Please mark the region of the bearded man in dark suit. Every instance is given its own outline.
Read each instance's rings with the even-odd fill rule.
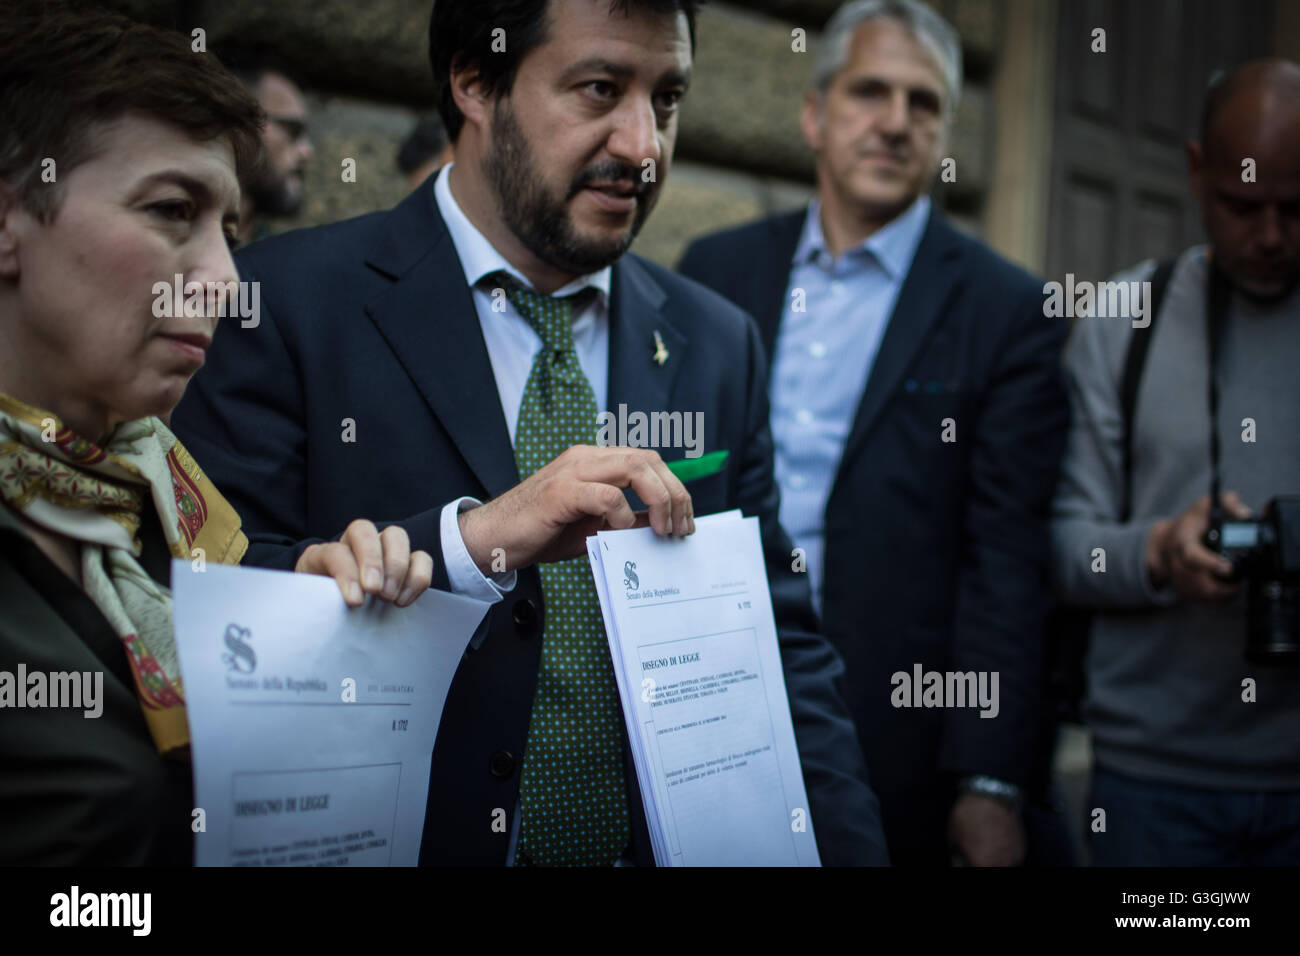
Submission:
[[[679,106],[692,74],[695,2],[438,0],[430,29],[432,66],[456,160],[393,210],[261,242],[237,258],[242,278],[263,283],[258,325],[224,329],[174,424],[245,519],[252,563],[286,567],[306,542],[336,535],[358,512],[406,528],[412,545],[439,555],[434,586],[497,602],[456,673],[434,751],[422,862],[473,864],[649,864],[651,850],[584,545],[587,534],[636,522],[625,488],[649,507],[648,522],[661,534],[691,533],[695,514],[738,508],[760,517],[787,688],[821,859],[829,863],[884,863],[883,835],[853,727],[837,687],[842,662],[816,630],[805,579],[791,570],[791,544],[777,523],[763,356],[753,320],[715,293],[625,252],[649,213],[671,163]],[[726,470],[683,488],[654,450],[596,447],[598,408],[704,413],[703,449],[731,451]]]

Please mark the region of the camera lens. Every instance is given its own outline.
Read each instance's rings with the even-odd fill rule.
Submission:
[[[1245,658],[1253,663],[1269,665],[1300,665],[1300,586],[1275,579],[1251,579],[1247,581],[1247,638]]]

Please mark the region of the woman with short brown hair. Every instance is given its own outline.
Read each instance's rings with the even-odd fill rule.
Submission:
[[[188,39],[115,16],[46,2],[0,15],[0,377],[0,863],[190,863],[192,856],[189,733],[173,635],[169,570],[174,557],[237,564],[248,546],[237,516],[164,423],[199,367],[237,275],[230,252],[239,212],[239,172],[256,159],[262,111],[240,83],[209,54],[192,51]],[[360,605],[368,592],[406,606],[430,584],[433,560],[426,552],[411,553],[405,531],[357,520],[338,541],[305,549],[295,570],[335,577],[349,605]],[[14,681],[19,672],[43,685],[59,675],[102,674],[102,697],[93,708],[59,708]],[[155,292],[173,282],[198,299]]]

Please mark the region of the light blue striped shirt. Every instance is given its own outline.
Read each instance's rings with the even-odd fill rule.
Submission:
[[[819,201],[813,200],[793,260],[770,378],[771,423],[775,447],[775,475],[781,489],[780,522],[805,554],[815,607],[821,612],[825,513],[827,500],[856,411],[888,323],[928,221],[931,201],[923,195],[893,221],[836,259],[828,250],[821,227]]]

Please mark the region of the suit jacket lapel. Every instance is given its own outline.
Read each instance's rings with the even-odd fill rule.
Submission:
[[[451,238],[437,209],[431,179],[390,213],[389,227],[366,258],[368,264],[395,281],[367,304],[365,309],[489,496],[497,496],[517,484],[519,476],[504,416],[496,396],[495,380],[473,300]]]
[[[806,210],[768,220],[771,233],[767,241],[762,243],[751,274],[755,292],[751,311],[758,324],[770,368],[775,351],[780,322],[784,312],[785,298],[791,274],[794,254],[808,214]]]
[[[933,210],[888,324],[855,417],[841,460],[841,471],[873,427],[912,361],[924,343],[931,328],[944,311],[947,301],[956,289],[956,259],[960,257],[961,249],[958,234]]]
[[[619,404],[625,404],[629,414],[638,410],[648,415],[654,410],[669,411],[669,399],[687,347],[687,339],[665,314],[666,294],[643,265],[631,256],[625,256],[614,266],[611,290],[608,410],[617,415]],[[668,354],[662,366],[655,361],[657,332]]]

